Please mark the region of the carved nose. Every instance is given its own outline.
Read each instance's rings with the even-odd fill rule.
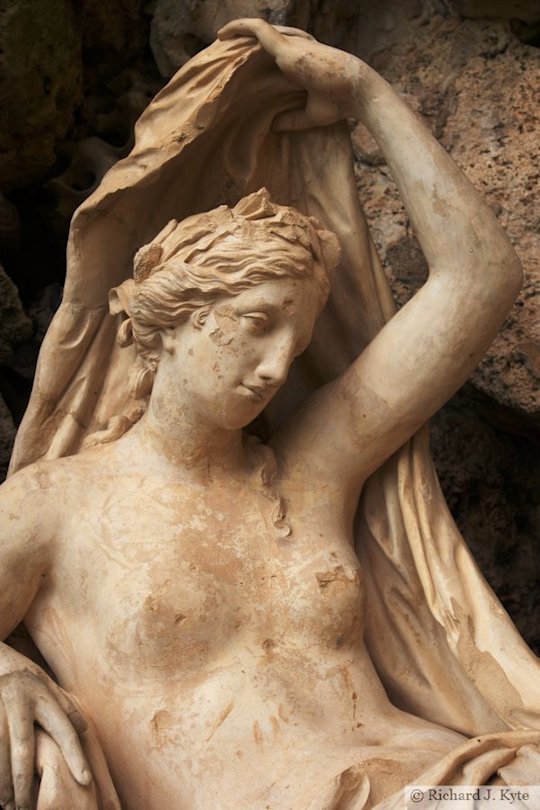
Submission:
[[[288,346],[283,346],[278,349],[271,352],[261,361],[257,369],[257,374],[260,379],[274,386],[278,386],[284,383],[286,379],[292,359],[292,352]]]

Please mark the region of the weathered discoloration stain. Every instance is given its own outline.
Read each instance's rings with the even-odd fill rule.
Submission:
[[[37,471],[35,477],[36,482],[38,486],[41,490],[47,490],[51,483],[51,478],[48,471],[40,467]]]
[[[289,315],[293,315],[297,311],[294,300],[291,298],[286,298],[283,302],[283,308],[285,312]]]
[[[346,690],[352,694],[354,692],[353,683],[350,672],[349,668],[345,665],[340,665],[339,670],[345,684]]]
[[[346,571],[342,565],[338,565],[333,569],[326,572],[318,572],[314,574],[318,582],[321,592],[325,592],[333,583],[349,583],[354,581],[355,577],[355,573],[350,573]]]
[[[208,334],[210,338],[217,346],[226,346],[231,344],[234,339],[237,332],[239,323],[238,318],[232,307],[223,307],[214,309],[214,316],[218,326]]]
[[[353,720],[357,721],[356,720],[356,715],[357,707],[358,695],[356,691],[352,691],[353,709]]]
[[[167,712],[164,710],[157,710],[154,714],[151,720],[152,729],[155,734],[159,734],[162,728],[162,720],[167,716]]]
[[[258,721],[253,722],[253,735],[255,742],[258,746],[262,746],[263,741],[262,732]]]
[[[278,710],[278,714],[280,718],[284,722],[288,724],[290,721],[290,719],[286,712],[284,706],[283,708],[283,704],[279,704]]]
[[[168,710],[160,709],[155,712],[151,719],[150,724],[155,747],[159,752],[171,742],[171,731],[174,731],[175,723],[175,719]]]
[[[232,700],[222,711],[218,716],[212,727],[210,734],[206,738],[207,743],[210,740],[217,730],[223,723],[232,711],[235,704]]]
[[[270,722],[272,726],[272,730],[275,738],[277,739],[281,734],[281,730],[279,722],[277,718],[273,715],[271,716],[270,717]]]
[[[265,639],[262,643],[262,646],[266,653],[267,652],[271,652],[274,647],[276,646],[276,642],[272,639],[268,638],[269,639]]]

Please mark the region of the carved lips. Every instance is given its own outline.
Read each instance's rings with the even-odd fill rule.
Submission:
[[[273,393],[276,387],[266,386],[259,386],[243,383],[241,386],[242,391],[246,393],[249,398],[256,402],[260,402],[265,400],[267,398],[267,394],[271,391]]]

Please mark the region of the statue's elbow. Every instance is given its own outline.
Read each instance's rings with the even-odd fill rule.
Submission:
[[[523,284],[523,272],[521,263],[512,245],[506,235],[501,231],[489,241],[485,240],[479,256],[479,260],[474,272],[475,282],[478,287],[483,287],[486,293],[494,303],[498,301],[502,307],[510,308],[517,297]]]
[[[520,261],[512,246],[508,244],[507,249],[503,255],[498,259],[501,264],[501,292],[508,301],[510,305],[515,301],[523,285],[524,277],[522,266]]]

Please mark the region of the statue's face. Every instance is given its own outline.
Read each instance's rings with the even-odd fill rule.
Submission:
[[[165,385],[173,387],[173,400],[199,418],[220,427],[232,429],[245,426],[259,414],[286,379],[291,363],[308,346],[320,305],[320,290],[312,279],[281,278],[265,282],[236,296],[220,299],[213,307],[203,324],[198,326],[190,320],[163,335],[164,350],[158,371],[162,380],[166,374]]]

